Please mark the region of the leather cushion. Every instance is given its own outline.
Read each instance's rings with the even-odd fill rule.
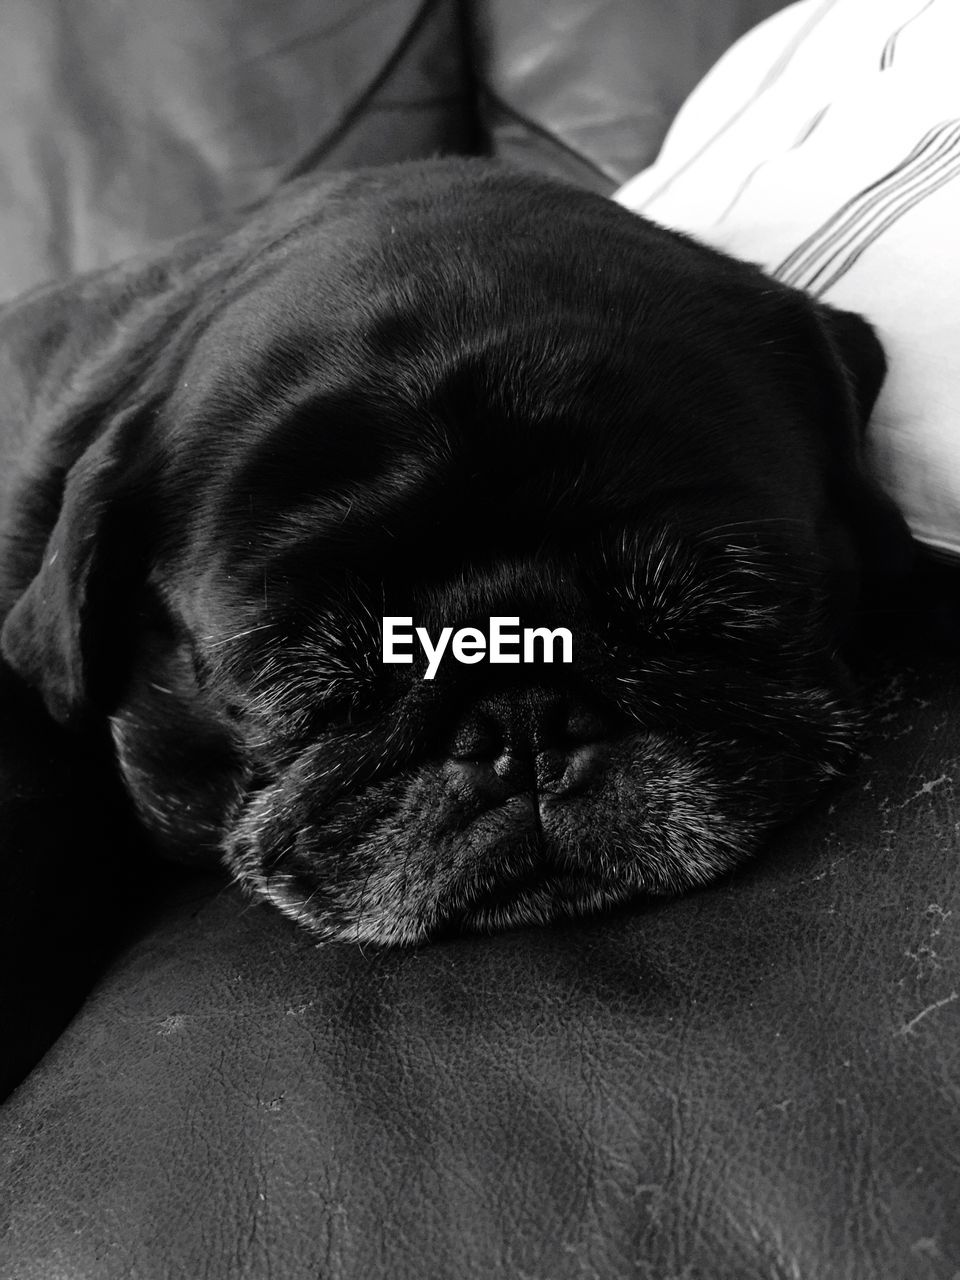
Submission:
[[[68,1031],[7,1106],[0,1130],[3,1277],[268,1275],[435,1280],[470,1276],[707,1278],[953,1276],[960,1263],[957,1073],[960,1062],[960,897],[956,792],[960,683],[953,659],[914,652],[877,668],[874,733],[862,772],[781,837],[767,855],[723,883],[685,898],[584,923],[393,953],[314,944],[265,908],[245,906],[223,884],[186,886],[126,948]]]

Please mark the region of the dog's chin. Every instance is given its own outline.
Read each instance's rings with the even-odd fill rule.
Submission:
[[[359,909],[350,918],[349,913],[326,911],[304,896],[304,877],[270,876],[266,898],[299,925],[325,940],[389,946],[409,946],[472,934],[492,934],[526,926],[540,926],[562,919],[576,919],[607,911],[632,899],[638,891],[627,881],[620,883],[607,882],[587,874],[566,873],[533,854],[486,887],[469,881],[451,890],[447,901],[434,903],[428,914],[410,908],[410,903],[396,903],[387,910]],[[376,896],[383,893],[383,887],[372,883],[366,888]]]
[[[571,792],[547,792],[534,786],[491,804],[458,786],[449,761],[429,762],[325,804],[318,797],[330,775],[329,755],[318,748],[306,751],[282,777],[249,798],[227,844],[228,859],[237,880],[323,940],[410,946],[453,933],[496,931],[588,915],[648,895],[673,894],[711,881],[753,853],[771,827],[804,806],[838,768],[811,761],[799,768],[793,755],[777,761],[733,742],[705,738],[688,743],[645,731],[606,745],[600,767]]]

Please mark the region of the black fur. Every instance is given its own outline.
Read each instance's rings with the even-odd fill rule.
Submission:
[[[4,468],[0,578],[4,655],[63,724],[86,733],[109,721],[119,767],[144,824],[172,855],[224,858],[240,880],[325,937],[414,943],[442,929],[539,921],[705,880],[734,864],[851,761],[858,715],[844,655],[862,609],[910,564],[906,526],[863,470],[859,440],[884,375],[884,355],[871,327],[592,194],[489,162],[450,159],[296,183],[252,216],[205,230],[138,262],[36,292],[0,314]],[[496,613],[574,631],[573,666],[442,666],[435,682],[380,662],[380,618],[389,612],[431,628],[483,624]]]

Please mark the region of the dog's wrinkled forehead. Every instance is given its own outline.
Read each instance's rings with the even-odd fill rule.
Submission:
[[[190,445],[172,462],[170,484],[186,469],[204,466],[204,437],[224,434],[223,422],[237,422],[236,446],[210,473],[196,521],[228,535],[215,541],[217,553],[242,555],[252,543],[265,552],[321,541],[332,554],[357,554],[366,546],[386,557],[427,541],[433,553],[535,541],[548,529],[558,535],[633,513],[639,501],[670,502],[702,484],[703,448],[691,440],[703,417],[702,398],[677,396],[641,368],[620,367],[621,356],[586,331],[578,341],[566,326],[554,342],[547,321],[500,327],[497,321],[481,343],[440,344],[431,360],[428,343],[417,353],[400,344],[381,351],[378,360],[319,359],[321,336],[281,328],[239,368],[220,365],[217,377],[170,411],[180,413]],[[739,471],[723,489],[727,510],[735,506],[743,477]],[[383,320],[370,324],[373,341]]]
[[[267,552],[322,543],[332,555],[411,554],[418,543],[429,542],[437,555],[454,546],[461,556],[473,545],[491,547],[538,539],[544,532],[616,514],[618,487],[625,501],[636,493],[620,483],[638,444],[637,431],[582,400],[572,359],[550,380],[525,363],[519,343],[488,343],[482,355],[451,356],[432,367],[420,360],[412,369],[397,355],[372,367],[307,370],[302,341],[296,358],[276,347],[239,405],[236,381],[189,409],[205,421],[234,415],[248,424],[238,448],[210,477],[197,522],[227,534],[214,540],[217,553],[242,556],[254,533],[257,548]],[[633,437],[632,449],[624,439],[618,451],[615,436]],[[176,470],[195,463],[177,461]]]
[[[243,598],[262,577],[310,592],[303,574],[334,563],[388,569],[399,562],[425,571],[449,558],[469,562],[473,549],[518,554],[550,538],[581,537],[595,527],[688,512],[699,526],[775,515],[807,542],[823,502],[823,456],[831,446],[809,429],[815,369],[810,319],[793,296],[774,294],[743,264],[726,264],[693,245],[595,203],[581,226],[578,193],[565,193],[565,215],[546,237],[537,202],[517,204],[498,236],[480,218],[439,197],[414,218],[384,215],[301,235],[234,274],[225,301],[191,331],[177,385],[163,411],[170,443],[161,481],[171,495],[203,485],[169,540],[202,591],[229,579]]]

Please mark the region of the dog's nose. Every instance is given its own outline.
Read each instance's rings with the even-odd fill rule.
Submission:
[[[459,781],[495,800],[530,789],[562,795],[583,785],[595,771],[603,756],[602,745],[612,732],[613,718],[595,705],[564,692],[533,687],[499,692],[473,704],[459,722],[448,747],[448,758]]]

